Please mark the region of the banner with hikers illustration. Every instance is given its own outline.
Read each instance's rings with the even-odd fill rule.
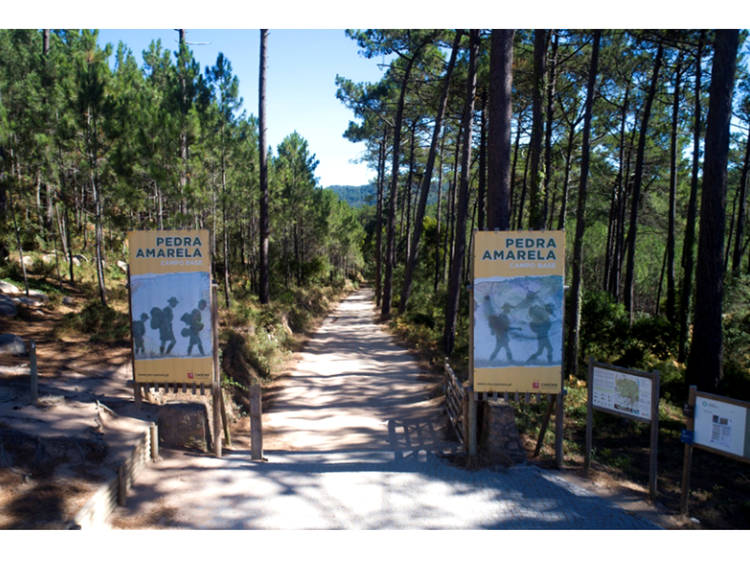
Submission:
[[[474,233],[473,267],[474,271],[471,351],[473,383],[475,392],[513,392],[558,393],[561,388],[564,286],[564,231],[480,231]]]
[[[213,340],[211,310],[211,275],[208,230],[189,231],[138,231],[129,233],[131,316],[135,377],[136,383],[210,383],[213,375]]]

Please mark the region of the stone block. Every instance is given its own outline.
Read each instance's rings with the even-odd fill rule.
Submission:
[[[513,407],[503,401],[497,400],[484,402],[483,407],[482,426],[480,436],[480,453],[489,464],[509,466],[526,462],[526,455],[518,431],[515,419],[515,412]]]
[[[206,404],[201,402],[169,402],[160,406],[158,418],[158,429],[160,445],[167,447],[197,449],[206,452],[210,449],[211,440],[208,411]]]
[[[0,354],[23,355],[26,353],[26,347],[23,339],[16,335],[12,334],[0,334]]]

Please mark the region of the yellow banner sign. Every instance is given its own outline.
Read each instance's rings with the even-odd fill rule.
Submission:
[[[131,310],[135,381],[139,383],[211,383],[213,376],[213,348],[211,288],[211,269],[208,230],[191,230],[187,231],[135,231],[128,234],[130,272]]]
[[[474,233],[474,247],[473,264],[474,272],[471,353],[474,392],[507,392],[559,393],[561,389],[562,375],[563,284],[565,261],[563,231],[482,231]]]

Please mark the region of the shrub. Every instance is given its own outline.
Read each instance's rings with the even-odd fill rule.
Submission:
[[[103,304],[99,301],[88,302],[80,313],[71,313],[66,315],[63,320],[62,325],[81,333],[90,335],[90,341],[97,343],[111,343],[124,341],[128,338],[130,329],[128,315],[123,312],[119,312]]]

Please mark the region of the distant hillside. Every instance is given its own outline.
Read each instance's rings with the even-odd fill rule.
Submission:
[[[326,187],[333,191],[344,201],[354,208],[358,208],[367,205],[374,205],[376,196],[376,187],[373,183],[368,185],[355,186],[345,185],[334,185]]]
[[[376,205],[376,187],[373,183],[368,185],[355,186],[345,185],[335,185],[329,186],[325,189],[330,189],[336,193],[340,198],[354,208],[358,208],[367,205]],[[437,201],[437,191],[435,185],[433,185],[428,200],[428,206]]]

